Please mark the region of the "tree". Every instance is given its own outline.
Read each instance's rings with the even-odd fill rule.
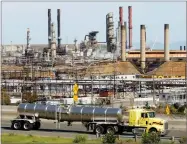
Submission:
[[[23,94],[23,102],[25,102],[32,103],[37,101],[38,99],[38,97],[36,93],[26,92],[24,93]]]
[[[1,104],[4,105],[9,105],[11,103],[10,98],[7,94],[6,89],[1,89]]]

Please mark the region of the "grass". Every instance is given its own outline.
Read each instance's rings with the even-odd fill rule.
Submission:
[[[72,144],[73,142],[73,138],[68,138],[56,136],[57,137],[53,136],[48,137],[42,136],[27,135],[23,135],[11,133],[3,133],[1,136],[1,138],[2,144],[15,143],[25,143],[34,144],[41,143],[39,144],[43,143],[42,144],[52,143],[59,144],[57,143],[64,144]],[[97,144],[101,143],[100,139],[96,139],[92,140],[87,140],[86,143],[91,144],[93,143]]]
[[[68,138],[57,136],[48,136],[50,137],[44,136],[26,135],[17,134],[13,133],[3,133],[1,136],[1,140],[2,144],[16,143],[20,143],[25,144],[25,143],[34,144],[47,144],[51,143],[64,144],[73,144],[74,139],[75,141],[75,137],[73,138]],[[141,144],[141,139],[137,139],[137,142],[134,141],[134,139],[122,138],[119,139],[121,140],[116,140],[116,144]],[[98,139],[94,139],[90,140],[88,139],[84,142],[81,143],[90,144],[102,144],[102,142],[100,138]],[[160,140],[162,141],[158,144],[171,144],[171,141],[169,140]],[[84,135],[77,135],[80,136],[84,137]],[[176,142],[175,144],[177,144]]]

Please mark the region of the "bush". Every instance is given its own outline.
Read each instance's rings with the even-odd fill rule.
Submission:
[[[73,141],[73,143],[85,143],[87,139],[88,138],[84,135],[76,135]]]
[[[173,114],[176,114],[177,112],[177,110],[173,104],[170,108],[170,112]]]
[[[107,134],[103,136],[102,141],[103,144],[114,144],[116,141],[116,136],[115,135],[111,133],[107,133]]]
[[[7,96],[6,89],[1,89],[1,104],[4,105],[10,105],[11,101],[10,100],[10,98],[8,94]]]
[[[142,138],[142,144],[159,144],[160,140],[160,135],[158,133],[154,132],[150,133],[143,133]]]
[[[175,109],[179,109],[180,105],[180,103],[174,103],[173,105]]]
[[[146,109],[150,109],[150,107],[148,102],[146,102],[144,108]]]
[[[180,107],[179,106],[178,112],[180,113],[184,113],[185,109],[185,105],[184,105]]]
[[[165,109],[163,108],[157,108],[155,111],[160,114],[164,114],[165,113]]]
[[[187,137],[182,137],[184,138],[179,139],[179,143],[182,144],[183,144],[187,143]]]
[[[36,93],[33,93],[33,94],[30,92],[27,92],[23,93],[23,101],[28,103],[32,103],[37,101],[38,99],[38,97]]]

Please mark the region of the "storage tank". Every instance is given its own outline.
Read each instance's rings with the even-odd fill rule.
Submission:
[[[92,107],[86,106],[88,107],[82,106],[71,106],[67,108],[60,106],[51,105],[35,104],[23,103],[18,105],[18,113],[20,116],[24,115],[28,115],[28,116],[37,114],[39,118],[55,120],[57,119],[56,116],[58,111],[59,115],[59,120],[62,121],[72,121],[70,122],[77,121],[87,122],[96,121],[115,121],[117,122],[120,114],[121,116],[122,114],[122,110],[119,108],[110,108]]]

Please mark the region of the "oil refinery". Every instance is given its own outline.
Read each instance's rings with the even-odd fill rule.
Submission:
[[[121,5],[118,10],[117,26],[114,12],[107,12],[103,18],[106,22],[104,29],[106,29],[105,40],[101,41],[98,37],[102,33],[98,30],[93,30],[86,32],[79,42],[76,38],[69,44],[63,42],[62,38],[64,34],[61,27],[68,21],[63,21],[63,9],[57,9],[56,14],[56,20],[52,19],[52,9],[46,9],[47,40],[48,44],[36,44],[32,43],[32,27],[25,29],[26,40],[25,44],[1,45],[1,75],[2,79],[1,84],[1,94],[2,114],[12,113],[8,117],[9,123],[6,124],[7,120],[3,120],[3,131],[10,131],[15,130],[15,133],[21,132],[29,134],[39,132],[43,134],[45,130],[52,134],[57,135],[53,125],[50,121],[55,121],[56,129],[64,129],[63,134],[68,129],[71,133],[76,132],[72,127],[73,122],[83,134],[90,131],[97,135],[102,135],[111,133],[115,135],[123,135],[130,132],[136,138],[137,131],[152,133],[153,132],[159,132],[164,138],[174,136],[181,138],[183,134],[185,120],[180,117],[178,120],[171,120],[169,116],[164,116],[174,111],[171,106],[176,107],[176,112],[182,107],[180,114],[186,115],[187,89],[186,75],[187,71],[186,61],[187,53],[186,46],[182,45],[174,50],[170,48],[170,34],[171,24],[167,23],[163,23],[164,47],[154,49],[155,41],[152,47],[148,45],[147,38],[147,24],[138,25],[140,38],[139,41],[139,47],[135,46],[133,39],[134,34],[133,19],[133,7],[129,5],[127,13]],[[171,126],[176,124],[182,132],[178,132]],[[62,122],[67,122],[67,125],[60,126]],[[124,13],[128,14],[128,19],[124,17]],[[157,111],[162,106],[162,112]]]

